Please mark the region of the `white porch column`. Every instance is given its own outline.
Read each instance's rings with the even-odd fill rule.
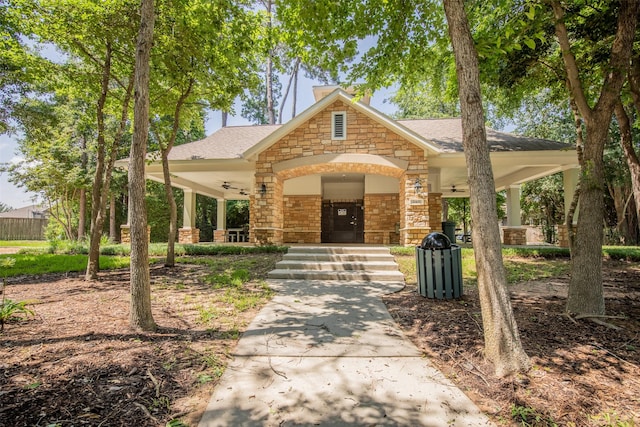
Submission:
[[[192,191],[194,190],[186,189],[184,191],[184,205],[183,224],[183,228],[187,229],[191,228],[195,228],[196,224],[196,194]]]
[[[507,198],[506,202],[507,210],[507,225],[503,229],[503,243],[506,245],[527,245],[526,233],[527,229],[521,226],[521,207],[520,203],[521,189],[520,185],[514,185],[506,188],[506,194]]]
[[[217,213],[216,230],[226,230],[226,205],[227,203],[225,199],[216,199],[217,203]]]
[[[179,231],[179,243],[198,243],[200,239],[199,233],[199,229],[196,228],[196,193],[190,189],[184,189],[183,192],[184,196],[183,219],[183,227]]]
[[[214,232],[214,242],[222,243],[226,241],[226,199],[216,199],[217,210],[216,217],[216,229]]]
[[[579,168],[564,170],[563,173],[564,201],[565,207],[565,218],[568,213],[578,184],[580,172]],[[574,224],[578,223],[577,222],[579,204],[574,214]]]
[[[521,207],[520,203],[521,189],[520,185],[516,185],[507,187],[506,191],[507,219],[507,226],[512,227],[521,226]]]

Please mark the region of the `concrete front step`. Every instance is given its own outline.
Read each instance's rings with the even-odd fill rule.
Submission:
[[[368,281],[404,281],[404,276],[398,271],[398,266],[388,248],[384,247],[326,246],[316,247],[302,246],[304,247],[291,247],[284,257],[268,275],[269,279],[323,280]]]
[[[336,270],[332,271],[326,270],[303,270],[281,269],[277,269],[269,272],[268,277],[271,279],[286,279],[309,280],[334,280],[357,281],[404,281],[404,276],[398,271],[374,271],[362,270],[358,271],[348,270]]]
[[[294,246],[289,248],[288,254],[306,253],[319,254],[355,254],[359,255],[378,254],[390,254],[390,249],[385,247],[365,246],[320,246],[316,247],[310,246]]]
[[[366,260],[360,261],[343,261],[329,260],[322,262],[318,262],[306,260],[285,260],[281,261],[276,264],[276,269],[309,270],[323,270],[327,271],[348,270],[354,271],[358,270],[377,271],[398,271],[398,264],[392,259],[389,261],[370,261]]]

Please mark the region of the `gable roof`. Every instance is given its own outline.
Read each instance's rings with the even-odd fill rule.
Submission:
[[[224,127],[201,140],[173,147],[169,155],[169,160],[175,161],[188,160],[215,160],[250,159],[265,150],[331,104],[337,100],[341,100],[389,129],[428,151],[433,155],[441,153],[463,153],[461,118],[395,120],[360,102],[353,102],[352,97],[341,89],[336,89],[332,93],[313,105],[284,125],[253,125]],[[520,136],[487,128],[487,141],[492,152],[532,151],[561,150],[571,148],[570,144],[554,141]]]
[[[48,210],[45,206],[39,205],[31,205],[27,206],[0,213],[0,218],[46,218],[48,215]]]
[[[343,90],[338,88],[284,125],[283,125],[257,144],[245,151],[244,158],[253,158],[266,149],[294,130],[300,125],[310,119],[317,114],[336,101],[340,100],[392,131],[428,151],[432,153],[436,153],[442,151],[439,147],[391,118],[371,107],[360,102],[353,102],[353,97]]]

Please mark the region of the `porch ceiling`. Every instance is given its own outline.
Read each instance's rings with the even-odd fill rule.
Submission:
[[[518,185],[542,177],[566,170],[578,167],[577,157],[574,150],[561,151],[557,150],[547,150],[543,151],[513,152],[491,152],[491,159],[496,191],[502,190],[513,185]],[[468,197],[469,184],[468,184],[466,163],[464,153],[450,153],[429,158],[431,192],[441,192],[446,198],[463,197]]]

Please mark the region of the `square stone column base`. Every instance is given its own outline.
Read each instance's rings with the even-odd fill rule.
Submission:
[[[180,228],[178,236],[178,242],[182,244],[192,244],[199,243],[200,235],[200,230],[196,228]]]
[[[217,243],[223,243],[225,242],[226,234],[226,230],[222,229],[220,230],[214,230],[213,237],[213,241]]]
[[[503,245],[527,245],[526,235],[527,229],[520,227],[512,227],[514,228],[507,227],[503,227]]]

